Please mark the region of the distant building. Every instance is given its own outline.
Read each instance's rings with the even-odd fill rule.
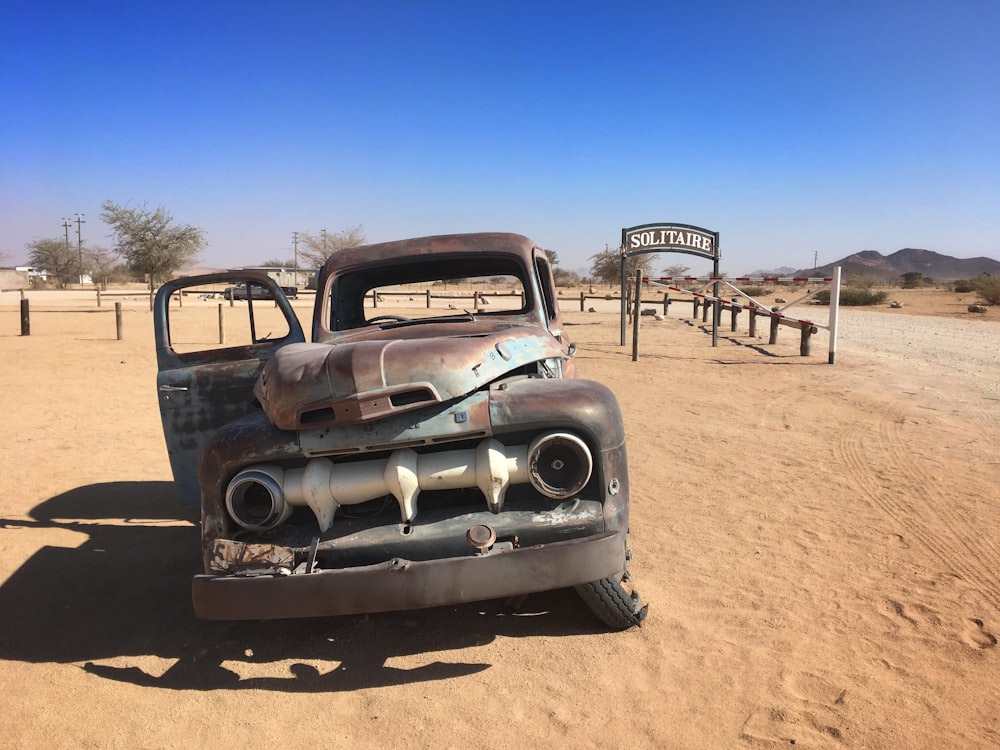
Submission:
[[[48,272],[44,269],[28,266],[17,266],[14,270],[19,273],[24,274],[25,279],[30,283],[35,279],[45,282],[48,281]]]
[[[18,267],[13,269],[0,269],[0,289],[18,289],[26,287],[30,285],[30,283],[27,271],[27,267]]]
[[[299,289],[315,289],[316,270],[270,267],[254,266],[244,267],[239,270],[263,271],[280,286],[293,286]]]

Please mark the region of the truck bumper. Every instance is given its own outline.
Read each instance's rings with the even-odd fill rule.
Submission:
[[[623,573],[626,564],[625,531],[621,530],[576,539],[480,555],[424,561],[411,561],[397,558],[376,565],[281,576],[257,576],[253,577],[198,575],[193,578],[192,591],[195,613],[202,618],[214,620],[250,620],[332,616],[414,609],[509,597],[581,584]]]

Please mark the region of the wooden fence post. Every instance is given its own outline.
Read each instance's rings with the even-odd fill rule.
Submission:
[[[97,301],[97,308],[101,308],[102,304],[101,295],[101,290],[99,286],[96,291]]]
[[[585,310],[585,294],[582,290],[580,293],[580,312],[584,312]]]
[[[697,320],[699,310],[700,302],[700,298],[694,296],[693,300],[693,312],[692,317]]]
[[[123,329],[122,306],[122,302],[115,302],[116,337],[119,341],[123,340]]]
[[[755,306],[751,305],[749,309],[749,337],[756,337],[756,326],[757,310]]]
[[[731,331],[735,332],[737,328],[738,317],[741,310],[741,306],[734,301],[731,305]]]
[[[777,343],[778,330],[779,326],[779,319],[776,317],[771,317],[770,322],[770,334],[768,343],[772,345]]]
[[[218,322],[219,344],[223,346],[226,342],[225,338],[224,315],[224,305],[220,302],[218,305]]]
[[[426,308],[429,309],[431,308],[431,290],[429,289],[427,290],[426,291]]]
[[[812,326],[803,325],[801,328],[800,351],[800,356],[810,356],[810,342],[812,330]]]
[[[21,333],[22,336],[30,336],[30,319],[29,300],[23,297],[20,301]]]
[[[642,271],[640,268],[637,272],[635,286],[635,296],[633,314],[633,343],[632,362],[638,361],[639,334],[640,326],[639,324],[641,312],[641,295]]]
[[[664,317],[667,317],[669,310],[670,300],[668,291],[663,294],[663,313]]]

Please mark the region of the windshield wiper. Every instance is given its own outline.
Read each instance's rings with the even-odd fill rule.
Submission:
[[[462,311],[464,313],[441,316],[414,319],[402,321],[394,321],[378,324],[380,329],[386,330],[428,323],[453,322],[476,322],[475,314],[468,311]]]

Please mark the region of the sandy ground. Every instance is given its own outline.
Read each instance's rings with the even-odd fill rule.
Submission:
[[[1000,745],[1000,515],[1000,403],[997,368],[964,366],[960,356],[929,357],[921,321],[974,328],[968,347],[1000,352],[997,310],[972,323],[955,294],[906,294],[902,310],[845,313],[837,365],[827,365],[826,334],[816,335],[811,358],[799,357],[797,332],[783,329],[776,346],[725,329],[715,349],[703,326],[676,307],[664,322],[643,321],[640,361],[619,345],[615,312],[580,313],[572,301],[562,302],[579,349],[579,374],[611,385],[621,401],[630,443],[634,581],[652,610],[642,629],[603,633],[571,592],[530,596],[518,613],[498,602],[426,611],[296,622],[219,624],[193,618],[188,584],[199,563],[197,512],[175,503],[156,404],[151,316],[140,295],[124,303],[124,341],[115,341],[114,312],[71,297],[32,297],[32,336],[20,337],[16,294],[0,298],[0,413],[2,420],[0,518],[0,745],[7,747],[351,747],[842,748],[993,748]],[[891,313],[906,337],[898,347],[876,347],[866,325]]]

